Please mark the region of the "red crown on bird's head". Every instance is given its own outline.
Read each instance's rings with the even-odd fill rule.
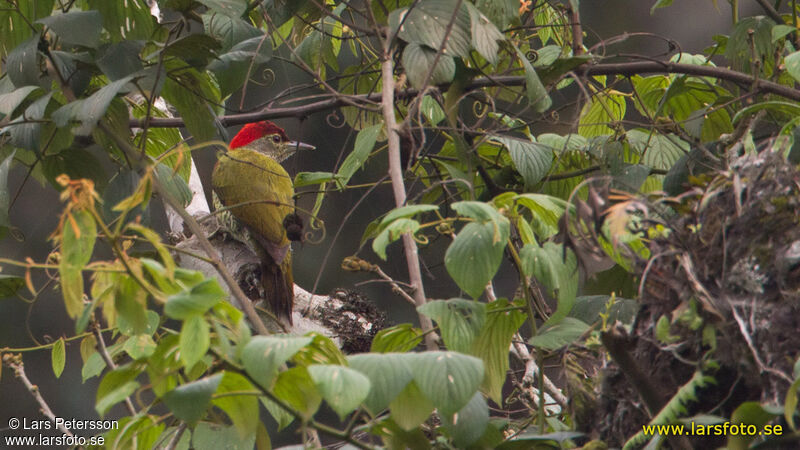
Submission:
[[[284,130],[273,123],[269,121],[263,121],[259,122],[246,124],[235,136],[231,141],[229,146],[231,149],[244,146],[265,136],[272,135],[279,135],[284,143],[290,141]]]

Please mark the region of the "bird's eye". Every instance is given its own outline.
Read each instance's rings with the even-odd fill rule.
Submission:
[[[279,143],[281,141],[281,137],[278,135],[274,135],[273,134],[272,139],[274,143]]]

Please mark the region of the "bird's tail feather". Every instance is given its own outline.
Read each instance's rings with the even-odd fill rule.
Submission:
[[[280,319],[285,321],[292,326],[292,314],[294,302],[293,287],[293,279],[291,267],[291,253],[288,253],[280,265],[275,264],[274,260],[267,255],[262,261],[261,274],[261,281],[265,294],[265,298],[272,312]]]

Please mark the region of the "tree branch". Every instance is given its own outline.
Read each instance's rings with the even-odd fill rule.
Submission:
[[[40,392],[38,386],[34,385],[27,377],[22,360],[20,355],[5,354],[2,358],[2,362],[14,371],[16,377],[20,379],[26,388],[40,406],[40,412],[54,423],[57,418],[43,397]],[[68,436],[73,436],[75,435],[61,424],[56,427],[64,434]]]
[[[780,24],[785,24],[785,22],[779,13],[775,9],[767,0],[755,0],[761,6],[765,13],[777,23]]]
[[[396,207],[404,206],[406,199],[406,193],[403,178],[403,172],[400,151],[400,142],[394,108],[394,91],[395,87],[394,78],[393,55],[388,38],[384,42],[384,51],[382,65],[382,104],[388,142],[389,170]],[[411,233],[404,233],[402,237],[404,246],[404,252],[408,268],[410,284],[414,287],[413,297],[417,307],[424,305],[426,301],[422,279],[417,246]],[[420,313],[419,315],[420,325],[425,335],[426,349],[435,351],[438,347],[434,334],[430,332],[433,328],[433,324],[430,318]]]
[[[573,70],[583,76],[616,75],[630,76],[638,74],[682,74],[711,77],[750,87],[756,79],[748,74],[725,68],[676,63],[665,61],[638,61],[631,62],[600,64],[587,63]],[[381,101],[384,93],[365,94],[331,98],[293,107],[267,108],[258,112],[224,115],[217,118],[220,124],[225,127],[255,122],[261,120],[292,117],[303,118],[315,113],[351,105],[354,101],[363,103]],[[477,78],[466,84],[466,91],[495,86],[522,86],[525,82],[524,76],[497,76],[490,78]],[[761,93],[773,94],[795,101],[800,101],[800,90],[765,80],[759,80],[757,91]],[[184,123],[182,118],[151,118],[148,127],[183,127]],[[420,92],[416,89],[405,89],[395,93],[395,99],[412,98]],[[145,119],[131,119],[129,123],[131,127],[142,127]],[[440,89],[446,89],[448,85],[440,85]]]

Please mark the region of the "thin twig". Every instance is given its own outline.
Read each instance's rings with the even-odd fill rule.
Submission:
[[[115,370],[117,367],[108,351],[103,337],[98,324],[95,323],[92,327],[92,330],[96,339],[96,349],[110,370]],[[136,409],[133,403],[130,399],[130,397],[125,397],[124,401],[126,406],[131,415],[135,416],[137,413]]]
[[[534,360],[528,349],[522,342],[522,338],[517,332],[512,339],[511,351],[519,360],[525,364],[525,374],[523,380],[528,380],[531,386],[534,386],[535,375],[540,372],[540,368]],[[544,391],[550,395],[560,407],[561,406],[565,411],[568,407],[568,400],[557,386],[544,374]]]
[[[47,403],[40,393],[38,386],[33,384],[27,377],[21,357],[21,355],[5,354],[3,357],[3,363],[15,371],[15,376],[22,381],[26,388],[40,406],[40,412],[50,420],[55,423],[56,417]],[[72,432],[63,426],[63,424],[57,424],[57,428],[64,434],[70,436],[75,436]]]
[[[753,356],[755,362],[761,373],[766,372],[775,375],[789,383],[793,383],[793,379],[781,371],[766,366],[761,359],[746,324],[738,312],[735,306],[731,305],[731,310],[734,318],[739,328],[740,332]]]
[[[393,279],[384,272],[382,270],[379,266],[373,264],[373,272],[377,274],[382,278],[387,281],[391,284],[394,292],[398,293],[402,297],[413,305],[417,304],[415,299],[407,293],[405,291],[396,280]]]
[[[183,434],[187,428],[187,424],[185,422],[181,422],[172,438],[170,440],[168,444],[165,448],[165,450],[174,450],[177,446]]]

